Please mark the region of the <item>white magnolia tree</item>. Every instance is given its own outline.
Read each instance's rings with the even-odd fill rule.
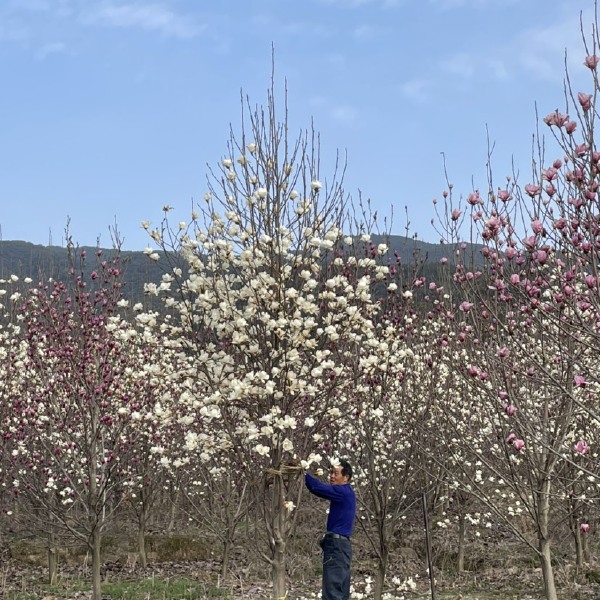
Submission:
[[[287,117],[278,122],[272,92],[266,109],[247,111],[239,138],[232,134],[227,154],[209,182],[209,190],[189,225],[182,223],[173,231],[167,221],[149,233],[163,252],[161,260],[170,262],[170,289],[163,292],[168,306],[180,316],[179,330],[195,360],[196,376],[194,392],[180,399],[192,416],[202,415],[201,436],[191,425],[186,439],[189,447],[200,446],[206,453],[217,452],[230,455],[225,468],[236,469],[236,477],[258,489],[258,505],[264,517],[265,558],[272,564],[273,598],[284,598],[288,586],[285,577],[286,549],[302,487],[299,468],[288,466],[294,458],[306,459],[306,464],[321,460],[312,451],[330,429],[349,414],[349,399],[361,385],[358,374],[379,359],[370,350],[374,329],[371,317],[378,308],[371,292],[371,281],[384,278],[388,267],[347,253],[354,239],[343,231],[347,224],[344,194],[335,172],[330,182],[319,180],[319,149],[314,132],[289,140]],[[360,277],[348,277],[348,269],[359,269]],[[383,245],[376,251],[386,253]]]

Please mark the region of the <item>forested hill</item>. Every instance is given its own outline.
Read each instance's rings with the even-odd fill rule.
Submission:
[[[21,277],[31,277],[34,281],[52,278],[58,280],[64,279],[68,271],[69,263],[68,253],[66,247],[37,245],[24,241],[0,241],[0,278],[5,279],[13,275]],[[125,283],[124,296],[134,301],[139,301],[143,296],[144,282],[158,282],[162,275],[164,267],[148,258],[142,251],[121,251],[121,257],[125,275]],[[85,270],[90,272],[95,269],[97,247],[76,247],[75,256],[86,250],[87,257]],[[115,254],[114,250],[110,248],[102,249],[103,258],[109,258]]]
[[[63,279],[68,269],[68,255],[65,247],[36,245],[25,241],[0,241],[0,278],[6,279],[14,274],[20,277],[28,276],[35,280],[52,278]],[[442,257],[450,258],[451,250],[448,246],[423,242],[400,236],[391,236],[385,240],[380,236],[373,236],[373,242],[377,244],[385,241],[390,247],[390,252],[396,251],[400,256],[403,264],[423,263],[425,274],[432,275]],[[147,282],[158,282],[162,275],[165,261],[153,262],[141,251],[121,251],[125,272],[125,297],[138,302],[143,296],[143,285]],[[87,266],[90,271],[94,269],[96,247],[80,247],[77,252],[87,249]],[[103,254],[108,257],[115,253],[113,249],[103,249]]]

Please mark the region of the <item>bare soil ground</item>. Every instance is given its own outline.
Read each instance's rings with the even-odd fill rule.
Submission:
[[[224,581],[219,580],[219,564],[215,561],[179,561],[153,564],[145,568],[118,562],[104,564],[102,575],[105,582],[133,582],[151,578],[167,580],[183,578],[206,583],[213,591],[208,597],[215,597],[214,586],[219,586],[223,593],[222,598],[233,600],[265,600],[270,598],[270,585],[268,579],[259,579],[249,573],[244,567],[238,568],[234,565],[228,578]],[[511,567],[506,569],[493,568],[476,573],[453,574],[440,572],[436,573],[436,600],[544,600],[540,571],[534,568],[527,569]],[[7,597],[23,592],[23,598],[45,600],[86,600],[91,594],[79,587],[89,579],[89,569],[85,567],[61,567],[59,578],[60,591],[49,592],[46,583],[47,573],[44,567],[28,565],[11,559],[0,565],[0,596]],[[600,598],[600,584],[595,581],[597,571],[590,571],[586,574],[571,574],[559,573],[559,598],[566,600],[596,600]],[[291,588],[287,600],[306,600],[319,598],[319,573],[308,574],[302,581],[291,582]],[[424,576],[417,579],[417,588],[404,597],[418,599],[432,597],[429,582]],[[353,578],[358,594],[363,594],[362,598],[373,598],[365,588],[365,580],[359,564]],[[398,594],[389,597],[401,599],[402,595]]]

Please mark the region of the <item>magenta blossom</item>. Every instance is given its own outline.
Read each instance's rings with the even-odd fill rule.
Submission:
[[[583,455],[584,454],[589,450],[589,446],[585,441],[581,440],[580,439],[575,446],[575,450],[579,453]]]
[[[591,107],[591,102],[592,96],[589,94],[584,93],[579,91],[578,96],[578,100],[580,104],[584,111],[585,112],[587,112]]]
[[[507,202],[511,197],[510,193],[506,190],[499,190],[497,195],[499,200],[503,202]]]
[[[590,527],[589,523],[581,523],[580,525],[580,529],[581,533],[586,534],[589,532]]]
[[[575,385],[578,387],[582,387],[582,388],[586,386],[586,381],[584,376],[580,375],[575,375],[574,380]]]
[[[532,228],[532,230],[535,234],[539,234],[543,232],[543,226],[542,222],[538,219],[534,219],[531,224]]]
[[[459,310],[466,313],[467,312],[469,312],[474,305],[474,304],[467,301],[463,301],[459,306]]]
[[[589,55],[585,57],[584,65],[587,67],[592,70],[594,70],[599,62],[600,62],[600,58],[597,56],[593,55]]]
[[[505,411],[508,416],[513,416],[516,414],[517,410],[517,409],[514,405],[510,404],[507,404],[505,407]]]
[[[521,439],[516,439],[512,444],[514,448],[517,452],[521,450],[525,447],[525,442]]]
[[[565,130],[567,134],[572,135],[576,129],[577,125],[577,121],[569,121],[565,126]]]
[[[505,441],[509,444],[513,444],[517,437],[515,433],[510,433]]]
[[[451,214],[451,217],[452,221],[457,221],[460,217],[462,213],[463,212],[458,209],[454,209]]]

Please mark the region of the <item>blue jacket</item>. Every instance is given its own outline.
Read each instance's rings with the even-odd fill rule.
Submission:
[[[356,510],[356,499],[354,491],[349,483],[341,485],[333,485],[324,483],[310,474],[306,472],[305,479],[306,486],[311,493],[319,497],[330,500],[330,508],[327,520],[327,531],[350,537],[352,535]]]

